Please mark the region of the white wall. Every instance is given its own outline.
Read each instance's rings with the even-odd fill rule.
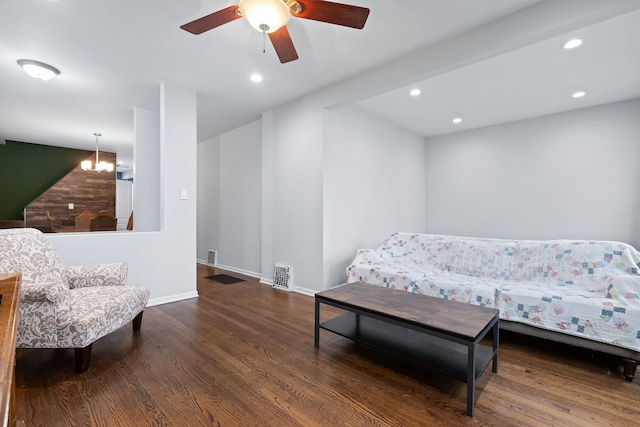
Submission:
[[[128,283],[146,286],[151,290],[151,305],[197,296],[196,285],[196,178],[195,174],[196,156],[196,97],[194,92],[174,86],[162,84],[161,91],[160,136],[161,162],[160,191],[161,231],[149,232],[108,232],[47,234],[67,265],[83,265],[110,262],[127,262],[129,267]],[[181,189],[187,190],[188,200],[180,200]]]
[[[274,204],[275,194],[275,173],[274,169],[275,165],[275,113],[273,110],[263,113],[262,118],[262,157],[261,170],[262,174],[261,181],[261,254],[261,283],[269,284],[273,284],[273,278],[275,259],[275,255],[274,251],[276,238],[274,233],[275,215],[275,208]]]
[[[264,113],[262,117],[261,238],[261,281],[269,283],[273,275],[273,264],[277,262],[291,265],[294,270],[294,289],[310,293],[321,290],[334,283],[345,266],[338,267],[339,261],[325,250],[325,241],[329,248],[338,250],[338,246],[358,243],[340,243],[336,246],[333,235],[327,241],[328,231],[325,227],[338,228],[342,221],[349,221],[346,210],[326,223],[323,216],[325,202],[336,204],[331,195],[325,201],[325,170],[334,173],[332,160],[325,160],[325,150],[332,148],[327,143],[327,118],[331,111],[365,98],[433,76],[437,75],[580,28],[590,22],[595,22],[629,7],[629,2],[611,3],[598,0],[567,0],[562,2],[540,2],[523,12],[518,12],[490,24],[425,47],[377,68],[367,70],[362,73]],[[359,238],[364,241],[364,236],[371,231],[368,227]],[[330,214],[338,214],[339,209],[330,208]],[[332,187],[335,176],[330,176]],[[221,253],[227,249],[220,246]]]
[[[432,76],[438,75],[554,36],[567,33],[573,28],[580,28],[591,19],[600,19],[615,8],[593,0],[588,1],[542,2],[527,9],[527,13],[516,13],[490,24],[425,47],[377,68],[372,69],[268,112],[263,117],[263,150],[270,158],[263,162],[263,213],[263,240],[272,242],[271,246],[263,244],[263,277],[272,275],[271,262],[281,262],[294,267],[294,286],[304,292],[320,291],[335,280],[337,268],[332,266],[325,270],[323,207],[323,153],[325,141],[325,115],[327,111],[348,105],[355,101]]]
[[[197,259],[203,263],[207,262],[209,249],[215,250],[220,248],[219,232],[220,224],[220,184],[219,179],[220,151],[219,136],[197,144]]]
[[[260,254],[261,240],[261,121],[259,120],[220,136],[220,217],[218,262],[223,266],[233,266],[253,275],[260,276],[261,262]]]
[[[198,144],[198,162],[199,202],[203,205],[198,207],[198,260],[207,261],[207,249],[218,249],[218,263],[220,267],[259,277],[261,269],[261,147],[262,124],[259,120],[205,142]]]
[[[293,267],[294,287],[304,288],[308,292],[322,289],[323,276],[322,225],[322,164],[324,109],[319,106],[312,97],[288,104],[267,115],[268,123],[263,129],[264,144],[271,144],[263,148],[269,155],[270,164],[263,163],[263,180],[271,186],[263,196],[263,212],[273,209],[265,215],[271,219],[270,223],[263,218],[262,227],[263,233],[273,233],[269,238],[273,245],[264,249],[268,252],[263,255],[263,266],[267,265],[268,270],[261,273],[270,281],[273,276],[273,265],[267,262],[288,264]]]
[[[135,191],[133,204],[135,210],[134,227],[135,231],[160,231],[160,210],[161,196],[160,192],[161,168],[161,159],[160,112],[135,107],[134,112],[134,128],[135,133],[133,173],[135,185]]]
[[[476,130],[427,139],[427,232],[505,238],[544,239],[562,238],[616,240],[640,246],[640,201],[638,160],[640,156],[640,99],[611,104]]]
[[[120,179],[116,179],[116,208],[117,230],[126,230],[129,218],[132,212],[133,206],[133,183],[129,181]]]
[[[426,154],[424,138],[388,124],[358,109],[345,107],[333,111],[329,114],[324,149],[323,228],[324,274],[323,287],[328,288],[345,282],[345,269],[352,260],[358,248],[374,248],[393,233],[398,231],[425,232],[425,214],[426,171],[424,165]]]

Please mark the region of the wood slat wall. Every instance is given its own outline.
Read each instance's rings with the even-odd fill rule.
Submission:
[[[28,205],[26,209],[27,226],[37,228],[45,232],[50,231],[49,224],[45,212],[49,211],[54,220],[56,227],[75,225],[75,217],[85,210],[89,210],[95,214],[101,210],[106,210],[115,216],[116,183],[116,172],[106,172],[84,171],[78,166]],[[100,151],[100,159],[111,163],[116,164],[116,154]],[[95,153],[88,158],[95,163]],[[74,203],[74,209],[67,208],[69,203]]]
[[[146,308],[140,333],[133,335],[128,325],[93,344],[91,369],[82,375],[73,373],[73,350],[26,349],[17,351],[17,417],[30,426],[152,426],[400,426],[640,426],[640,379],[630,383],[623,380],[619,365],[597,353],[507,333],[501,337],[499,373],[484,372],[477,383],[475,417],[466,416],[466,384],[369,351],[340,336],[322,330],[319,349],[313,343],[314,299],[308,296],[276,290],[252,278],[198,265],[198,298]],[[205,278],[219,272],[247,279],[239,284],[223,285]],[[323,321],[340,312],[329,306],[322,311]]]

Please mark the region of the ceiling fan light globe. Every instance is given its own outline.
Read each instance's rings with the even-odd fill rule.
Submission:
[[[288,21],[290,17],[289,9],[286,3],[281,0],[240,0],[238,5],[242,15],[249,23],[253,28],[260,32],[272,33],[283,27]]]

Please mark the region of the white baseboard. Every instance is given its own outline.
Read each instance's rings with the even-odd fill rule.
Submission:
[[[258,273],[226,265],[219,264],[215,267],[225,270],[233,272],[247,276],[256,278],[260,279],[261,275]]]
[[[220,264],[214,265],[210,264],[203,260],[197,259],[196,262],[200,264],[208,266],[214,268],[218,268],[229,271],[241,274],[247,276],[257,278],[259,279],[262,276],[258,273],[226,265]]]
[[[147,306],[150,307],[199,297],[197,290],[185,293],[172,295],[164,297],[150,299]],[[270,286],[273,286],[273,280],[262,277],[259,273],[224,265],[217,265],[215,267],[232,272],[235,272],[247,276],[259,279],[259,283]],[[290,291],[310,296],[314,296],[317,291],[301,287],[295,286]],[[215,266],[209,264],[203,260],[197,259],[196,262],[208,266],[213,267]]]
[[[315,296],[316,291],[301,287],[295,286],[289,291],[311,296]],[[273,286],[273,281],[272,279],[261,278],[260,283],[265,285],[272,286]]]
[[[292,290],[293,291],[302,294],[310,296],[316,296],[314,295],[318,292],[316,291],[311,289],[295,286],[294,286]]]
[[[273,286],[273,281],[272,279],[268,279],[263,277],[261,277],[259,281],[259,283],[264,284],[269,286]]]
[[[273,280],[264,277],[259,273],[254,272],[230,266],[219,264],[214,266],[210,264],[203,260],[197,259],[197,263],[229,271],[234,272],[259,279],[259,283],[270,286],[273,286]],[[291,290],[291,291],[310,296],[315,296],[316,291],[311,289],[295,286]]]
[[[148,307],[165,304],[198,297],[198,293],[199,292],[195,291],[179,294],[158,298],[150,299],[146,307]]]

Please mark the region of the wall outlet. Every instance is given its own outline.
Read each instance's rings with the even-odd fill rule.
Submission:
[[[74,203],[68,203],[68,209],[73,210],[74,208]]]

